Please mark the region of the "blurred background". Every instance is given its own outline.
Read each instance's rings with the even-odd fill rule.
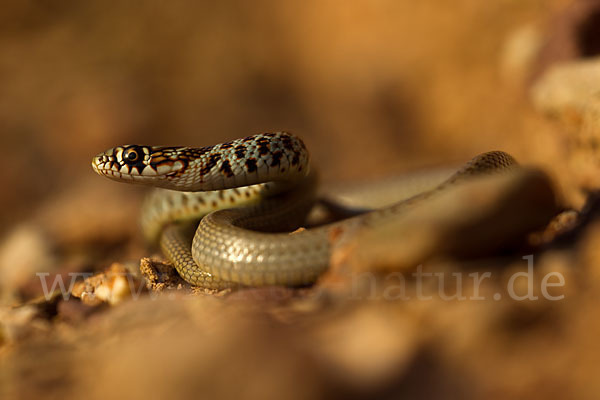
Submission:
[[[538,84],[555,65],[585,63],[600,54],[600,1],[591,0],[289,0],[215,1],[3,0],[0,10],[0,359],[0,390],[10,388],[8,398],[115,397],[140,398],[205,395],[254,397],[393,398],[401,393],[410,398],[565,398],[593,398],[600,390],[597,379],[599,325],[592,320],[598,309],[600,226],[573,247],[549,252],[538,268],[565,273],[574,301],[528,304],[505,302],[360,302],[326,296],[315,302],[304,298],[305,291],[242,292],[223,299],[206,296],[155,299],[149,295],[116,307],[85,308],[78,299],[11,308],[42,295],[35,273],[47,270],[51,277],[76,272],[98,272],[117,260],[139,271],[139,258],[153,254],[140,242],[137,222],[142,189],[96,176],[89,165],[93,155],[120,144],[205,146],[265,131],[287,130],[303,137],[326,182],[378,179],[421,168],[465,162],[480,151],[507,150],[523,164],[541,166],[551,177],[565,206],[581,207],[585,200],[579,187],[600,187],[598,135],[575,134],[591,114],[589,127],[599,127],[600,106],[582,114],[578,95],[560,86],[578,76],[579,93],[600,87],[600,74],[575,72],[555,85]],[[584,164],[572,163],[576,149],[585,149]],[[460,271],[463,266],[442,264],[441,269]]]
[[[529,65],[536,42],[509,48],[511,34],[529,24],[544,26],[565,0],[427,1],[261,1],[148,1],[144,2],[5,0],[0,13],[0,126],[2,131],[1,186],[1,231],[30,214],[39,202],[85,182],[102,187],[113,185],[94,176],[89,165],[92,155],[116,145],[129,143],[203,146],[264,131],[289,130],[304,138],[326,179],[352,179],[394,174],[404,169],[465,160],[478,152],[498,148],[524,155],[534,133],[524,120],[527,116],[523,87],[537,71]]]

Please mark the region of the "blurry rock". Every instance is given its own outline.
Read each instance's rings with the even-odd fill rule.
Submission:
[[[531,72],[540,50],[543,44],[543,33],[539,27],[533,24],[529,24],[517,28],[509,34],[505,41],[500,57],[500,71],[505,81],[514,85],[520,85],[526,82],[530,77]]]
[[[551,65],[600,55],[600,48],[598,44],[600,39],[600,31],[598,27],[600,20],[600,0],[572,0],[565,3],[550,19],[543,34],[544,41],[539,53],[533,73],[535,79],[539,73],[543,74]]]
[[[0,245],[0,303],[7,304],[17,299],[17,292],[28,282],[35,279],[38,272],[45,272],[55,270],[57,261],[51,247],[48,243],[49,239],[38,226],[31,224],[20,224],[5,237]]]
[[[102,303],[107,303],[111,305],[116,305],[127,299],[131,298],[136,299],[141,294],[143,287],[141,279],[137,276],[132,274],[131,270],[118,263],[114,263],[104,272],[93,275],[74,285],[71,294],[76,297],[80,298],[83,303],[89,305],[98,305]]]
[[[139,201],[142,191],[131,191],[124,185],[118,185],[96,176],[97,179],[87,179],[72,185],[70,189],[59,193],[42,205],[35,216],[35,221],[41,225],[49,232],[54,243],[58,246],[74,246],[91,243],[102,244],[124,243],[138,233]]]
[[[598,99],[600,92],[600,57],[588,60],[568,62],[552,66],[534,85],[531,92],[534,104],[541,112],[556,118],[565,124],[570,129],[576,131],[580,129],[591,102]]]
[[[74,297],[67,300],[60,301],[57,306],[57,315],[60,320],[71,324],[80,323],[86,320],[89,316],[102,309],[102,307],[97,307],[97,303],[90,302],[90,304],[84,302]]]
[[[529,237],[529,243],[534,246],[539,246],[543,244],[549,244],[558,237],[574,230],[580,222],[579,219],[579,213],[573,210],[567,210],[555,216],[550,222],[542,231],[533,233]]]
[[[279,305],[288,303],[299,295],[299,291],[295,289],[281,286],[268,286],[266,287],[246,288],[242,288],[233,291],[226,296],[226,301],[234,303],[238,301],[248,304],[265,305],[267,304],[271,306],[279,304]]]
[[[53,328],[49,320],[49,315],[47,315],[47,308],[55,308],[56,301],[60,301],[58,293],[48,299],[41,299],[17,306],[12,307],[0,306],[0,348],[6,345],[12,344],[45,335]]]
[[[20,338],[25,337],[28,330],[36,314],[35,308],[30,306],[28,307],[21,307],[16,309],[12,309],[8,307],[4,307],[0,308],[0,347],[2,347],[9,343],[13,343]],[[46,329],[50,328],[46,325]]]
[[[177,272],[173,266],[155,259],[143,257],[140,261],[140,271],[145,280],[146,288],[151,291],[160,292],[167,290],[190,290],[190,285],[177,274]]]
[[[53,389],[55,394],[68,392],[85,393],[87,398],[125,397],[129,399],[166,398],[204,397],[211,398],[277,398],[281,396],[292,399],[323,397],[325,391],[316,360],[303,352],[301,335],[273,321],[260,311],[228,306],[209,296],[177,296],[171,300],[168,296],[144,296],[137,301],[124,303],[101,314],[83,330],[78,331],[60,346],[51,346],[52,339],[39,346],[45,350],[36,356],[36,348],[30,347],[22,349],[7,359],[16,378],[10,380],[9,385],[27,393],[29,387],[40,388],[38,380],[43,381],[44,375],[32,377],[23,373],[33,367],[37,372],[50,368],[55,375],[67,375],[72,378],[70,387],[59,385]],[[37,383],[20,378],[26,375]],[[80,351],[83,344],[86,351]]]
[[[404,312],[392,303],[388,304],[373,302],[352,309],[348,309],[346,313],[329,318],[316,327],[312,341],[314,348],[310,350],[327,366],[330,373],[346,385],[363,389],[376,387],[387,384],[393,379],[399,380],[406,372],[413,358],[420,350],[423,338],[427,336],[418,331],[418,323],[410,312]]]
[[[53,278],[56,274],[85,271],[112,246],[126,246],[137,231],[137,217],[136,202],[126,195],[110,189],[106,189],[101,185],[73,185],[72,190],[59,193],[33,213],[28,221],[17,226],[5,236],[0,244],[0,299],[4,304],[16,299],[17,291],[26,296],[37,296],[43,291],[36,273],[42,273]]]
[[[534,85],[531,92],[535,106],[543,113],[558,120],[562,124],[565,133],[563,140],[567,143],[565,155],[565,166],[557,171],[565,175],[563,180],[569,182],[573,185],[590,189],[600,187],[600,57],[592,59],[561,64],[551,67]]]
[[[586,276],[594,282],[594,286],[600,287],[600,221],[596,221],[589,226],[585,233],[585,236],[581,244],[580,252],[581,262],[586,268]]]

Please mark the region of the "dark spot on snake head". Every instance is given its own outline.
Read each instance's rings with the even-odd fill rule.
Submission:
[[[280,164],[280,161],[283,154],[281,151],[275,151],[272,155],[272,160],[270,164],[271,167],[274,167]]]
[[[298,138],[297,140],[300,145],[301,148],[306,151],[307,149],[305,144],[302,140]]]
[[[217,164],[220,159],[221,159],[221,155],[219,154],[213,154],[209,156],[208,160],[202,167],[200,171],[200,175],[205,175],[209,173]]]
[[[294,153],[294,156],[291,163],[292,166],[295,166],[299,164],[299,155],[298,153]]]
[[[268,141],[266,142],[262,142],[258,144],[258,151],[259,155],[263,156],[269,153],[270,149],[269,143]]]
[[[235,147],[235,154],[238,159],[241,159],[245,157],[246,153],[246,146],[243,145],[239,145]]]
[[[229,160],[224,160],[220,168],[221,172],[228,178],[233,176],[234,174],[230,165],[230,164]]]
[[[246,164],[247,171],[251,173],[256,171],[257,170],[257,166],[256,159],[253,158],[246,160],[245,166]]]
[[[198,149],[193,149],[188,152],[189,153],[188,157],[193,158],[198,158],[211,151],[216,146],[206,146]]]
[[[284,148],[291,151],[294,149],[293,143],[291,137],[287,136],[282,136],[281,141]]]
[[[256,137],[254,141],[257,143],[268,143],[270,141],[269,137],[268,137],[264,135],[259,135],[261,136]]]

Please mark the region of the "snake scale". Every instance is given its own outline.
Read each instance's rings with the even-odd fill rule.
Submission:
[[[475,157],[437,187],[390,206],[319,227],[288,233],[303,224],[316,199],[317,175],[311,168],[308,151],[300,138],[285,132],[259,134],[217,145],[198,148],[128,145],[112,148],[94,157],[91,166],[99,174],[118,181],[158,187],[146,199],[142,208],[141,228],[149,241],[159,243],[164,254],[174,265],[180,275],[189,283],[207,288],[218,289],[239,285],[300,285],[313,283],[328,267],[332,245],[339,233],[359,225],[376,229],[379,222],[404,212],[412,206],[470,175],[492,173],[512,168],[516,163],[509,154],[498,151],[488,152]],[[191,225],[184,221],[200,221]]]

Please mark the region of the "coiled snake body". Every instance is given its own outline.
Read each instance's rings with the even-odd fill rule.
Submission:
[[[142,227],[147,240],[157,242],[183,278],[191,284],[218,289],[238,284],[249,285],[296,285],[312,283],[329,265],[331,243],[337,232],[358,225],[377,226],[377,222],[404,211],[411,205],[470,175],[499,171],[516,165],[512,156],[502,152],[491,152],[477,156],[436,188],[388,207],[320,227],[287,233],[301,225],[316,200],[316,175],[310,168],[308,151],[300,138],[284,132],[260,134],[213,146],[199,148],[181,147],[158,147],[131,145],[115,147],[93,158],[92,167],[99,174],[118,181],[159,187],[147,197],[142,210]],[[182,221],[200,219],[192,241]]]

